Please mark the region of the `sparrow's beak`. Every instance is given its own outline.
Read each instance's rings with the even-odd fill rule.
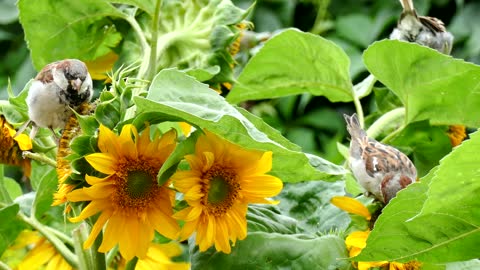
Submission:
[[[80,91],[82,83],[84,82],[78,78],[76,80],[72,80],[71,83],[71,84],[75,90]]]

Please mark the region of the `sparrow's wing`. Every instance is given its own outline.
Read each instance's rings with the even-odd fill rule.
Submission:
[[[395,173],[399,172],[405,173],[409,176],[416,176],[416,170],[414,166],[407,156],[398,150],[390,146],[385,145],[378,142],[372,139],[369,139],[368,142],[363,145],[362,159],[365,161],[366,171],[370,176],[374,177],[375,174],[380,173],[384,174],[387,173]]]
[[[53,66],[57,64],[57,62],[55,62],[45,66],[37,75],[34,80],[38,80],[45,84],[53,81],[53,74],[52,72]]]
[[[429,29],[432,33],[441,32],[446,32],[446,29],[443,22],[437,18],[425,16],[419,16],[419,19],[421,23]]]

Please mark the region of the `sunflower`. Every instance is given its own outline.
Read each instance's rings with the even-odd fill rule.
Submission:
[[[100,212],[89,236],[84,244],[84,248],[90,248],[102,229],[105,225],[103,241],[98,251],[107,252],[118,243],[120,252],[125,259],[129,260],[136,256],[141,259],[145,257],[150,243],[154,237],[154,230],[167,237],[172,239],[177,237],[180,228],[173,217],[172,204],[174,200],[174,191],[168,188],[169,181],[159,187],[157,183],[157,173],[176,145],[176,134],[174,130],[167,132],[160,138],[150,139],[150,130],[148,126],[140,136],[133,125],[124,125],[119,137],[107,128],[101,125],[98,140],[98,147],[102,153],[88,154],[85,158],[95,170],[108,176],[102,178],[86,175],[86,181],[91,186],[75,190],[66,195],[69,202],[90,201],[78,217],[71,218],[71,222],[79,222]]]
[[[25,230],[20,233],[15,242],[15,244],[8,249],[18,254],[21,249],[28,247],[29,250],[27,254],[15,268],[19,270],[40,269],[46,268],[47,269],[72,270],[72,266],[68,264],[61,254],[57,252],[54,246],[35,231]]]
[[[277,202],[265,199],[276,195],[281,191],[283,184],[280,179],[266,174],[272,168],[272,152],[265,152],[244,149],[221,138],[205,130],[205,135],[200,137],[197,141],[194,154],[185,156],[186,161],[190,164],[190,170],[177,172],[171,177],[175,188],[184,194],[185,199],[189,206],[175,214],[174,217],[185,222],[180,235],[181,239],[185,240],[196,231],[196,244],[200,246],[200,251],[205,251],[214,244],[217,251],[231,253],[230,240],[234,245],[237,239],[242,240],[247,236],[247,224],[246,219],[247,207],[249,203],[261,203],[272,204]]]
[[[3,115],[0,115],[0,163],[8,164],[9,165],[20,166],[24,168],[24,172],[27,177],[30,177],[31,167],[30,160],[22,158],[22,152],[28,150],[32,150],[32,142],[29,136],[25,134],[20,134],[16,136],[16,132],[14,128],[7,122]]]

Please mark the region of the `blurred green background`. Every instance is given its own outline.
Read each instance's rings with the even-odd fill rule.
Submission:
[[[376,40],[387,38],[395,25],[401,11],[400,3],[396,0],[379,1],[357,0],[343,0],[339,1],[323,0],[258,0],[249,19],[254,23],[254,31],[268,35],[284,28],[295,27],[307,32],[315,33],[335,42],[347,52],[351,61],[351,79],[356,83],[367,77],[367,73],[361,59],[363,50]],[[337,142],[345,141],[346,135],[342,113],[354,113],[353,104],[347,103],[332,104],[325,97],[314,97],[308,94],[300,95],[249,104],[248,108],[282,133],[289,139],[302,147],[304,151],[316,154],[336,163],[342,162],[343,158],[337,150]],[[30,60],[28,46],[24,40],[23,31],[18,19],[18,12],[15,4],[16,0],[0,0],[0,99],[7,99],[6,88],[10,79],[14,93],[18,93],[36,73]],[[453,56],[478,64],[480,63],[480,26],[480,1],[417,0],[415,4],[419,14],[433,16],[442,20],[455,37]],[[378,109],[375,104],[375,97],[371,95],[361,100],[366,114],[373,116]],[[254,1],[250,0],[231,0],[237,5],[247,9]]]

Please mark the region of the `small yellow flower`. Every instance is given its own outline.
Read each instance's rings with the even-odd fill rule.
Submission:
[[[9,165],[20,166],[24,168],[24,172],[27,177],[30,177],[31,167],[30,160],[22,158],[22,151],[32,150],[32,142],[29,136],[25,134],[20,134],[15,137],[16,133],[15,129],[10,125],[2,115],[0,115],[0,163],[8,164]]]
[[[23,230],[16,240],[16,245],[9,247],[17,252],[19,249],[27,247],[30,249],[25,257],[15,269],[21,270],[40,269],[48,269],[69,270],[73,269],[61,255],[56,250],[54,246],[43,237],[36,232],[27,230]]]
[[[133,125],[124,125],[119,137],[107,128],[101,125],[99,133],[98,146],[101,152],[88,155],[84,158],[98,171],[108,176],[101,178],[87,175],[86,180],[90,187],[75,190],[66,195],[70,202],[91,201],[77,217],[69,219],[75,223],[101,212],[93,227],[89,237],[84,244],[84,248],[90,248],[95,239],[105,226],[103,241],[98,251],[107,252],[118,243],[120,252],[125,259],[129,260],[135,256],[141,259],[145,257],[150,243],[154,237],[154,230],[167,237],[173,239],[177,237],[179,232],[179,227],[173,216],[174,191],[168,188],[169,181],[160,187],[157,182],[157,173],[176,145],[176,134],[174,130],[166,133],[160,138],[150,139],[150,128],[146,128],[140,136]]]
[[[451,142],[451,145],[454,147],[461,144],[463,140],[467,137],[466,132],[466,127],[462,125],[451,125],[453,126],[449,126],[449,130],[448,130],[447,134]]]
[[[271,170],[272,162],[272,152],[264,152],[252,150],[247,150],[229,142],[205,130],[205,135],[199,138],[196,144],[195,153],[185,157],[190,166],[190,171],[179,171],[171,177],[176,189],[183,193],[189,206],[175,214],[175,218],[186,221],[181,233],[181,240],[187,239],[196,230],[196,241],[201,251],[205,251],[214,244],[217,251],[227,253],[231,252],[230,240],[234,245],[237,239],[242,240],[247,236],[247,224],[246,219],[247,207],[249,203],[261,203],[272,204],[277,202],[265,199],[276,195],[281,191],[283,184],[279,178],[265,174]]]

